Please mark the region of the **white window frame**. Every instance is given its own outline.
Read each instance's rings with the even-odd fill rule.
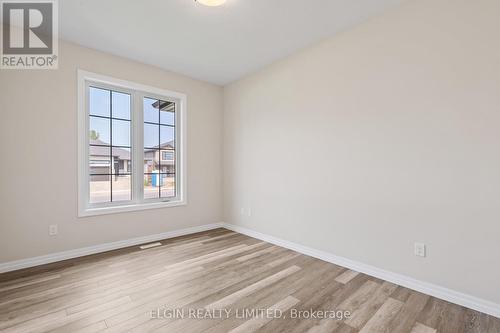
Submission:
[[[184,94],[136,83],[78,69],[78,189],[78,216],[81,217],[125,212],[187,205],[187,169],[186,165],[187,149],[186,141],[187,135],[187,96]],[[89,203],[89,156],[88,152],[89,146],[89,129],[88,90],[89,85],[110,90],[131,94],[131,138],[132,174],[131,178],[132,196],[132,201],[93,204]],[[176,167],[175,181],[176,187],[176,197],[170,198],[144,199],[143,172],[144,165],[143,132],[143,97],[148,97],[175,102],[176,106],[175,127],[176,145],[175,149]]]

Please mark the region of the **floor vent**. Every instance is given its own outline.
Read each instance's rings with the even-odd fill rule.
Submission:
[[[160,246],[163,245],[159,242],[155,242],[155,243],[148,244],[140,246],[140,250],[141,248],[142,250],[151,248]]]

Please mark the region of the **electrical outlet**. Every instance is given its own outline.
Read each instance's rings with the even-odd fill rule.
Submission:
[[[415,243],[414,246],[414,252],[415,256],[424,257],[426,257],[426,245],[422,243]]]
[[[246,216],[250,217],[252,215],[252,211],[251,208],[249,208],[241,207],[240,210],[240,215],[242,216]]]
[[[58,234],[58,226],[56,225],[49,225],[49,234],[50,236],[54,236]]]

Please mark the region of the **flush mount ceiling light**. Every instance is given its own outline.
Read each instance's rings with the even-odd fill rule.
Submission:
[[[219,6],[225,3],[227,1],[225,0],[196,0],[194,1],[204,5],[209,6]]]

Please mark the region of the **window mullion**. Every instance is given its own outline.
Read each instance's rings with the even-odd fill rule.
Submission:
[[[109,115],[110,143],[109,151],[110,165],[110,174],[111,174],[109,178],[110,184],[110,201],[112,204],[113,200],[113,174],[114,174],[113,170],[114,166],[113,155],[113,127],[112,112],[113,108],[112,101],[112,92],[113,91],[109,90],[109,100],[110,106],[109,111]]]
[[[161,102],[162,101],[158,100],[158,199],[161,200],[161,189],[162,179],[161,160],[161,128],[162,130],[161,123]]]
[[[143,173],[144,153],[143,146],[144,130],[143,121],[142,98],[142,94],[136,91],[133,95],[133,119],[132,123],[133,129],[133,148],[135,163],[134,161],[133,178],[134,189],[133,194],[133,201],[137,203],[143,202]]]

